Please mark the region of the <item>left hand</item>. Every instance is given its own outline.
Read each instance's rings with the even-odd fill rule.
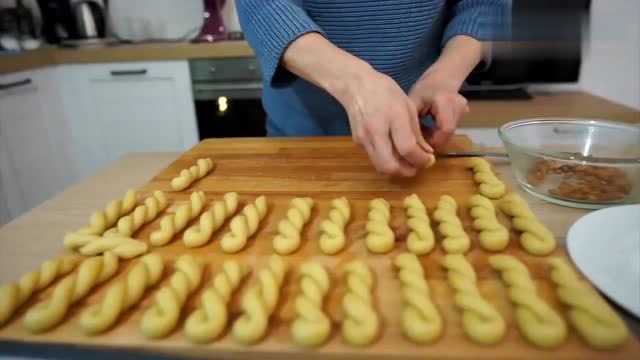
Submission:
[[[409,93],[409,97],[417,108],[419,116],[422,117],[431,114],[435,120],[436,128],[432,130],[429,139],[430,145],[436,148],[440,148],[446,144],[454,133],[460,120],[464,114],[469,113],[469,108],[467,100],[458,93],[459,88],[459,84],[453,81],[447,80],[451,78],[443,73],[430,73],[428,70],[416,83]]]

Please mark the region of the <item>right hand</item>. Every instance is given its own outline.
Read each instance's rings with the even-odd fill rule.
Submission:
[[[370,68],[348,82],[346,94],[338,98],[347,112],[354,141],[364,148],[377,171],[383,174],[409,177],[414,176],[419,168],[431,165],[435,160],[432,148],[427,143],[421,133],[417,109],[414,104],[393,79]]]

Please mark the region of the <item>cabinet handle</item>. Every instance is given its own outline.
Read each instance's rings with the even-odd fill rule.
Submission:
[[[132,70],[113,70],[109,73],[113,76],[127,76],[146,75],[148,71],[147,69],[136,69]]]
[[[23,80],[5,84],[0,84],[0,91],[3,90],[8,90],[14,88],[16,88],[28,85],[32,83],[32,80],[29,78]]]

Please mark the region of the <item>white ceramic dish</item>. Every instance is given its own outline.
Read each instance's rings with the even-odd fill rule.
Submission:
[[[578,220],[569,230],[567,238],[567,246],[570,257],[586,277],[601,291],[618,304],[640,318],[640,204],[608,208],[591,213]]]

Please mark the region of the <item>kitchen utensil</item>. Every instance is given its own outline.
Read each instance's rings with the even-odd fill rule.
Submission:
[[[567,206],[596,209],[607,206],[640,202],[640,127],[636,126],[602,120],[541,118],[517,121],[506,124],[499,129],[499,135],[503,142],[508,153],[515,176],[522,187],[533,195],[551,202]]]
[[[91,0],[85,0],[74,3],[73,8],[78,36],[83,39],[105,38],[106,28],[105,11],[99,3]]]
[[[596,287],[621,306],[640,318],[640,205],[628,205],[613,207],[593,212],[579,219],[570,229],[567,236],[567,246],[569,254],[576,265],[588,279],[592,281]]]

